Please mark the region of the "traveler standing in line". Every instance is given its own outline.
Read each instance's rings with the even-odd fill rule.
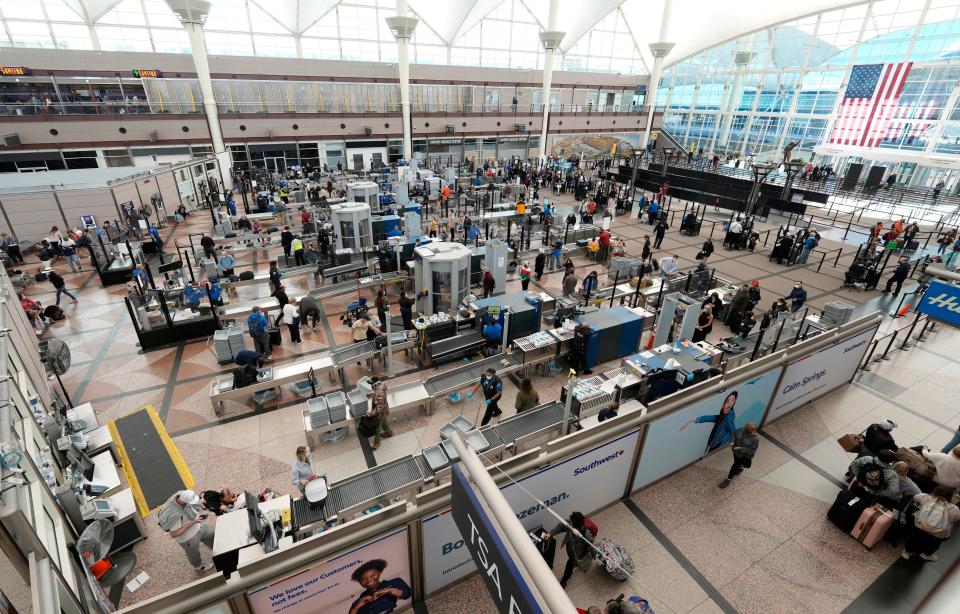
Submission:
[[[916,552],[924,561],[935,561],[939,559],[936,553],[943,541],[950,537],[953,526],[960,518],[960,509],[953,502],[956,490],[950,487],[939,485],[929,494],[922,493],[914,496],[914,501],[920,505],[920,509],[915,513],[913,526],[909,526],[902,557],[908,560]]]
[[[372,378],[373,384],[372,391],[373,391],[371,407],[367,415],[379,419],[377,430],[371,448],[375,450],[379,448],[380,444],[381,438],[389,438],[393,436],[393,432],[388,420],[389,414],[389,408],[387,398],[387,386],[380,378]]]
[[[208,515],[201,512],[200,503],[200,497],[192,490],[183,490],[177,492],[169,498],[158,514],[158,521],[162,530],[169,534],[184,551],[188,559],[195,570],[201,572],[207,571],[213,568],[213,563],[203,564],[201,556],[199,544],[203,543],[209,548],[213,549],[214,535],[214,529],[207,525],[203,524]]]
[[[0,245],[6,252],[13,264],[22,264],[24,261],[19,244],[15,236],[9,235],[5,232],[0,232]]]
[[[536,281],[540,281],[544,272],[546,261],[546,256],[543,250],[539,250],[535,259],[534,269],[535,273],[535,277]]]
[[[66,288],[64,279],[55,271],[51,270],[47,275],[50,282],[56,290],[56,296],[55,305],[59,306],[62,294],[65,294],[73,300],[73,302],[78,302],[78,299]]]
[[[522,290],[527,291],[529,287],[531,276],[531,271],[527,262],[523,262],[519,270],[519,275],[521,282]]]
[[[407,296],[405,292],[401,291],[398,302],[403,323],[404,330],[413,330],[413,307],[415,304],[415,299]]]
[[[607,262],[610,254],[611,237],[612,236],[608,229],[603,229],[598,236],[598,242],[600,247],[599,254],[599,259],[601,263]],[[646,238],[649,242],[649,237]]]
[[[515,408],[518,413],[531,409],[539,404],[540,400],[537,391],[533,387],[531,378],[525,378],[521,381],[515,401]]]
[[[784,298],[791,301],[791,312],[795,313],[801,309],[807,298],[807,292],[803,287],[801,281],[796,281],[790,293]]]
[[[282,308],[283,321],[289,330],[292,343],[299,344],[302,342],[300,331],[300,320],[296,297],[291,297],[287,303]]]
[[[960,487],[960,446],[956,446],[948,453],[935,453],[924,449],[922,453],[924,457],[933,462],[937,469],[936,474],[933,479],[939,484],[955,488]]]
[[[254,350],[268,359],[271,357],[271,345],[268,330],[269,326],[267,318],[261,312],[259,306],[252,306],[252,312],[247,318],[248,331],[254,343]]]
[[[550,266],[551,270],[558,270],[561,266],[561,261],[563,246],[563,239],[557,238],[554,244],[551,253],[551,261]]]
[[[484,274],[482,281],[482,285],[484,290],[484,298],[488,298],[491,297],[496,286],[496,282],[493,276],[491,271],[487,270]]]
[[[758,448],[759,440],[756,424],[752,422],[748,422],[745,426],[735,431],[732,443],[732,450],[734,460],[726,478],[719,483],[719,488],[724,488],[728,487],[732,479],[741,473],[744,468],[750,468],[752,464],[752,460]]]
[[[691,341],[694,343],[704,341],[709,333],[712,329],[714,318],[712,314],[712,307],[708,305],[701,309]]]
[[[909,259],[905,257],[901,257],[897,266],[893,274],[887,282],[884,293],[890,293],[892,285],[896,284],[896,289],[893,293],[894,297],[898,295],[902,288],[903,283],[909,275],[910,269]]]
[[[82,270],[77,253],[77,244],[68,234],[60,241],[61,253],[68,262],[71,272],[80,272]]]
[[[290,230],[289,226],[284,226],[284,229],[281,233],[281,243],[285,258],[289,267],[289,262],[294,236]]]
[[[291,484],[295,487],[302,493],[306,484],[312,479],[315,474],[309,452],[307,446],[300,446],[296,448],[295,458],[292,464],[291,477]]]

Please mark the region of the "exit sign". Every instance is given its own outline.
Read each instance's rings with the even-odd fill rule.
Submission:
[[[133,69],[133,76],[136,78],[159,78],[162,76],[162,72],[156,69]]]
[[[30,75],[31,73],[30,69],[26,67],[20,66],[0,66],[0,73],[4,76],[21,76]]]

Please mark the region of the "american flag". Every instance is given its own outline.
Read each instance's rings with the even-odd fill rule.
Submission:
[[[853,70],[828,142],[834,144],[877,148],[883,139],[893,138],[898,125],[901,131],[909,115],[914,114],[899,106],[899,98],[913,63],[893,63],[887,64],[854,65]],[[928,102],[927,108],[919,109],[917,117],[910,117],[910,121],[928,118],[933,111]]]

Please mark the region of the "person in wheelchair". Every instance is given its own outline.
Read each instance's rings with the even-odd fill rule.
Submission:
[[[854,261],[848,270],[845,275],[844,285],[851,286],[857,283],[866,283],[868,264],[865,260],[861,258]]]

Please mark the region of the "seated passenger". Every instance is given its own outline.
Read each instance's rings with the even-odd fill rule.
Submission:
[[[893,508],[900,498],[899,477],[892,467],[892,463],[896,460],[892,450],[883,450],[876,456],[863,456],[856,459],[849,465],[848,474],[855,480],[850,488],[851,492],[871,503],[882,502]]]

